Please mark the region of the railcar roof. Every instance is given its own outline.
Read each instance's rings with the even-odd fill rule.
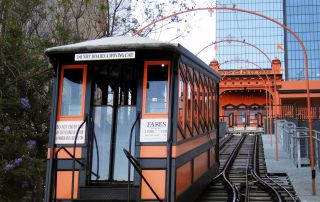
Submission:
[[[213,70],[206,64],[192,53],[181,45],[177,43],[172,43],[164,42],[144,37],[117,36],[118,37],[108,37],[92,40],[82,42],[73,44],[58,46],[46,49],[45,54],[49,56],[53,56],[59,54],[69,53],[90,52],[110,51],[133,50],[162,50],[173,51],[184,55],[200,64],[208,71],[216,75],[217,78],[221,78],[219,74]]]
[[[105,51],[114,50],[119,49],[117,50],[136,49],[152,49],[156,48],[157,49],[161,48],[168,49],[175,49],[177,50],[180,45],[178,44],[170,43],[159,41],[145,37],[136,37],[121,36],[117,37],[108,37],[92,40],[82,42],[78,43],[60,46],[49,48],[44,51],[48,55],[63,53],[81,52],[96,51]]]

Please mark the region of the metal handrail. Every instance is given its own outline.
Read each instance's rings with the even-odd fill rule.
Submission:
[[[73,197],[74,193],[74,178],[75,164],[75,160],[76,144],[77,140],[80,130],[85,123],[87,122],[88,116],[86,116],[84,120],[80,125],[77,130],[76,135],[74,140],[73,149],[72,165],[72,180],[71,184],[72,182],[71,191],[71,201],[75,200],[74,199]]]
[[[95,179],[98,180],[100,178],[99,173],[99,169],[100,171],[99,166],[100,168],[99,161],[100,163],[99,153],[99,149],[96,136],[94,130],[93,131],[93,136],[96,147],[96,152],[97,150],[96,154],[97,152],[97,172],[96,170],[97,174],[94,176],[98,177]],[[93,173],[93,172],[91,169],[91,173]]]
[[[314,153],[315,162],[319,171],[320,167],[320,153],[319,149],[320,145],[320,132],[316,130],[312,130],[312,139],[315,145],[313,151],[309,150],[310,145],[309,134],[308,136],[309,129],[306,127],[296,127],[295,123],[284,120],[280,120],[277,124],[279,131],[280,136],[278,137],[282,139],[282,144],[284,149],[289,155],[293,160],[297,167],[300,167],[308,164],[307,160],[311,161],[310,156],[311,156],[310,152]]]
[[[131,128],[130,132],[129,141],[129,152],[131,155],[132,140],[132,136],[134,128],[136,124],[140,118],[141,114],[139,111],[137,114],[137,116],[134,123]],[[127,198],[128,202],[130,201],[130,181],[131,169],[130,162],[128,162],[128,200]]]
[[[150,184],[143,175],[142,172],[141,166],[136,158],[135,158],[125,149],[123,149],[123,151],[131,164],[132,164],[135,169],[144,181],[154,195],[157,199],[160,202],[161,202],[161,199],[160,198]]]
[[[56,161],[57,160],[55,160],[58,155],[58,153],[62,150],[64,150],[68,155],[69,156],[72,158],[74,158],[75,162],[76,162],[82,166],[80,167],[84,167],[86,165],[79,160],[75,158],[75,155],[73,155],[65,148],[67,147],[62,146],[60,147],[56,150],[54,154],[54,158],[52,158]],[[99,175],[91,171],[92,174],[96,176],[100,176]],[[54,187],[56,187],[55,185]]]
[[[74,192],[74,178],[75,166],[75,162],[79,163],[82,166],[80,167],[84,167],[86,165],[77,159],[76,158],[76,143],[81,127],[87,122],[88,118],[88,116],[86,116],[85,120],[80,124],[78,128],[76,133],[74,142],[73,147],[73,154],[70,153],[64,146],[60,147],[59,148],[56,152],[55,151],[54,157],[57,157],[58,153],[62,150],[64,150],[72,159],[72,170],[71,193],[71,201],[74,201],[74,196],[73,198]],[[99,174],[95,173],[92,171],[89,172],[99,178]]]

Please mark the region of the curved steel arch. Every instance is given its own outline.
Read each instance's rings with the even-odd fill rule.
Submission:
[[[231,42],[229,43],[233,42],[245,44],[250,46],[256,49],[264,55],[270,63],[271,65],[272,61],[268,55],[260,48],[256,46],[255,45],[250,43],[243,40],[227,39],[222,39],[224,40],[216,41],[206,46],[199,51],[196,55],[198,55],[203,51],[209,47],[213,45],[225,42]]]

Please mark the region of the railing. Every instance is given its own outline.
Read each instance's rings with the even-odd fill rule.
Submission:
[[[126,149],[123,149],[123,151],[131,164],[132,164],[135,169],[142,179],[146,184],[158,201],[161,202],[161,199],[160,198],[150,184],[147,180],[142,173],[142,169],[137,159],[132,156]]]
[[[309,133],[309,129],[305,127],[297,127],[293,122],[289,122],[285,120],[278,120],[277,122],[278,132],[278,136],[279,144],[281,144],[284,150],[288,153],[290,157],[298,168],[305,166],[310,166],[310,160]],[[318,169],[320,169],[320,132],[313,130],[312,132],[312,136],[314,147],[313,153],[314,151],[315,164]]]
[[[280,107],[280,113],[278,117],[281,119],[294,119],[303,120],[307,120],[308,116],[307,109],[307,107],[298,106],[292,105],[284,105],[282,106],[274,106],[275,108]],[[311,118],[314,119],[320,119],[320,107],[318,106],[314,106],[312,107],[311,108]]]
[[[129,146],[128,150],[129,149],[128,153],[131,155],[132,149],[132,145],[133,131],[137,123],[140,119],[141,114],[142,113],[138,112],[135,120],[131,128],[129,136]],[[131,172],[131,165],[130,167],[131,162],[129,158],[130,156],[124,151],[125,154],[129,161],[128,162],[128,172],[127,176],[128,183],[127,188],[128,186],[128,191],[127,195],[128,194],[127,198],[128,202],[130,201],[130,195],[131,197],[130,191],[131,193],[130,186],[130,182],[131,184],[130,180],[131,176],[130,178]]]
[[[83,125],[87,122],[88,118],[87,116],[83,122],[82,122],[78,128],[76,133],[74,142],[73,147],[73,154],[72,154],[63,146],[59,147],[54,153],[53,160],[53,166],[55,170],[53,171],[55,172],[57,171],[57,167],[58,155],[60,151],[64,150],[68,155],[68,156],[72,158],[72,167],[71,192],[71,201],[74,201],[74,179],[75,165],[76,161],[82,168],[86,165],[84,163],[77,159],[76,158],[76,144],[80,129],[81,129]],[[92,171],[89,172],[99,178],[99,174],[96,173]],[[57,181],[55,181],[54,184],[54,188],[55,190],[56,186]],[[53,193],[55,193],[54,191]]]

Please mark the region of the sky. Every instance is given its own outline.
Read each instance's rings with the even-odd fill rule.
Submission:
[[[215,12],[203,11],[198,11],[194,12],[190,12],[186,14],[178,15],[181,20],[179,23],[173,23],[166,25],[168,21],[163,21],[156,24],[157,27],[162,27],[158,33],[148,35],[148,37],[158,40],[163,41],[180,44],[196,55],[199,51],[210,44],[214,42],[216,38],[215,33],[216,29],[215,27],[216,21],[216,17]],[[210,46],[201,52],[198,57],[208,64],[215,58],[215,54],[214,47]],[[205,0],[191,1],[193,0],[185,0],[185,2],[194,5],[198,8],[203,7],[211,7],[215,5],[213,1]],[[137,19],[142,18],[139,15],[142,11],[136,8],[136,13]],[[173,13],[168,10],[167,13],[169,15]],[[143,26],[151,22],[147,22],[141,25]]]

